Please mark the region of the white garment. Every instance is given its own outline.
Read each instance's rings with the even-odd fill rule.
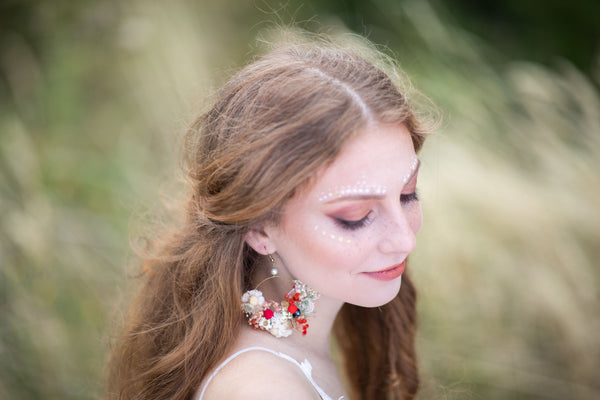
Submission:
[[[293,358],[285,354],[263,347],[248,347],[233,354],[217,367],[208,378],[197,400],[202,400],[205,392],[209,384],[216,374],[228,363],[238,356],[249,351],[265,351],[291,362],[300,368],[311,384],[319,394],[322,400],[334,400],[324,392],[316,383],[311,376],[312,366],[306,358],[301,364]],[[343,396],[342,396],[337,400],[343,400]]]

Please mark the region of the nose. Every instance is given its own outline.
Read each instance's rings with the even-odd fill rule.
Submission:
[[[386,222],[386,228],[383,233],[382,238],[379,244],[379,250],[383,253],[390,254],[394,253],[407,255],[415,249],[416,245],[416,233],[411,226],[406,214],[402,209],[393,218],[389,218]]]

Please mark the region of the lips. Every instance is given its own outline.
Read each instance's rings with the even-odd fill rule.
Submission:
[[[395,279],[402,275],[405,269],[406,259],[401,263],[393,266],[383,270],[371,272],[362,273],[374,279],[382,281],[390,281]]]

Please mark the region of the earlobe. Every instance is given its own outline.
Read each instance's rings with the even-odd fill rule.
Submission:
[[[258,253],[264,255],[272,254],[276,251],[275,247],[268,236],[264,231],[257,229],[252,229],[246,233],[245,238],[246,243],[251,247]]]

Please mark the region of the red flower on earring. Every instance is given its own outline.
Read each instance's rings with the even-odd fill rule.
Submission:
[[[320,297],[320,294],[298,280],[294,280],[294,286],[290,292],[285,295],[285,300],[280,303],[272,301],[265,301],[262,292],[258,290],[251,290],[244,293],[242,297],[242,309],[248,318],[249,324],[256,329],[265,330],[277,337],[288,337],[292,332],[292,327],[306,335],[309,326],[306,318],[315,313],[314,308],[314,301]]]

